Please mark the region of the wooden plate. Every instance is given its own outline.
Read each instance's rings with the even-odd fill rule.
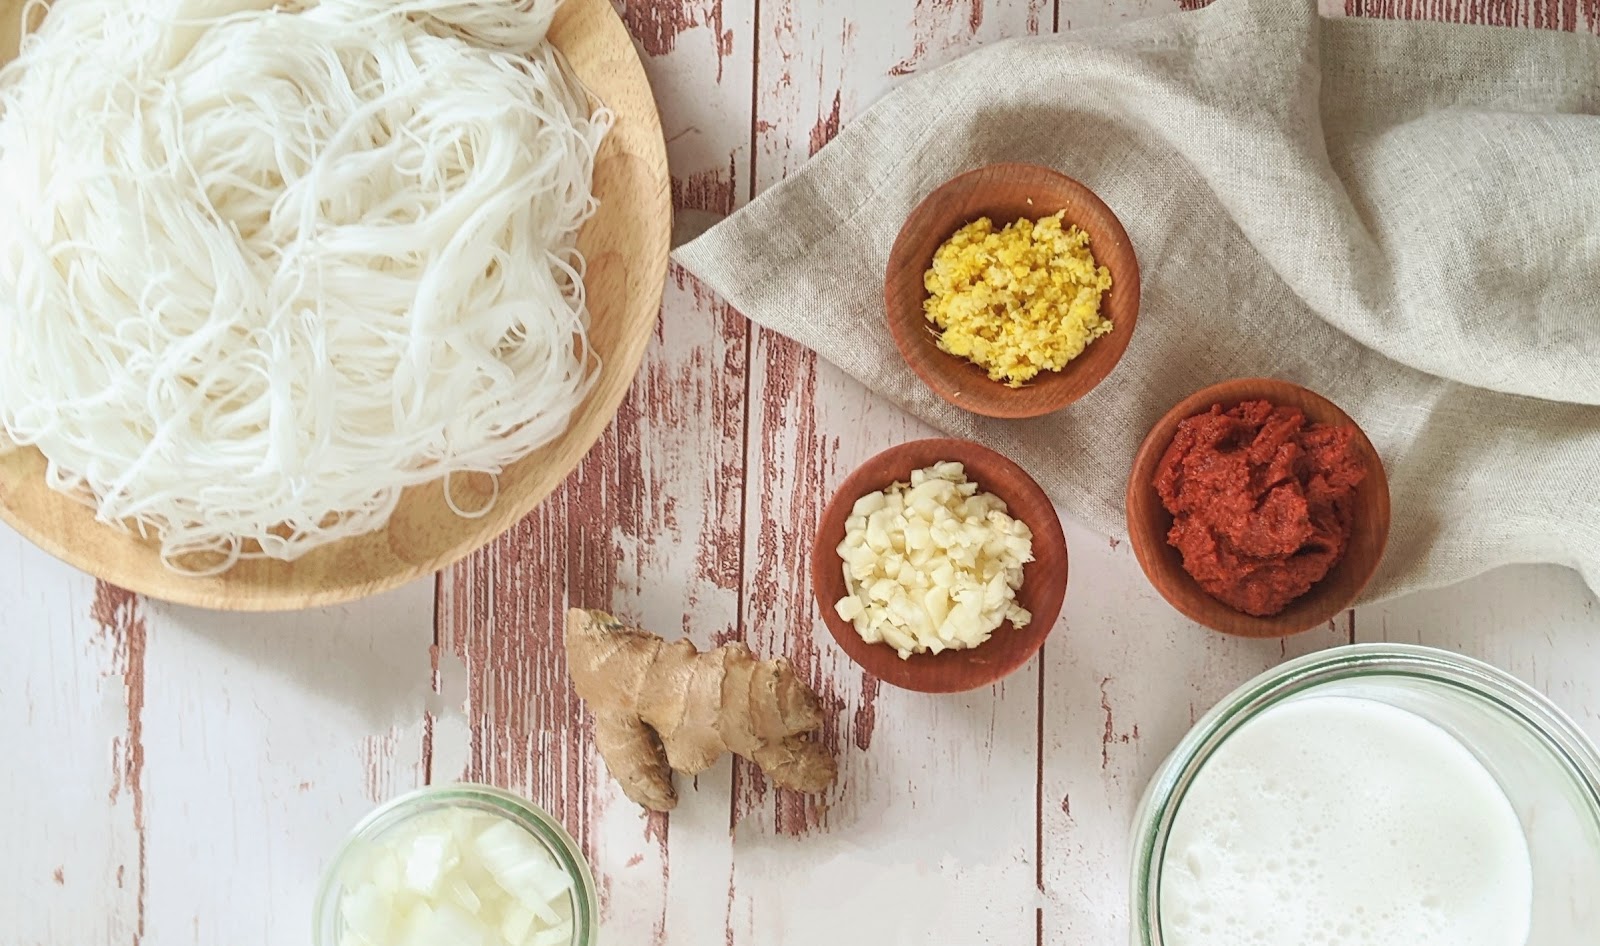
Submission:
[[[954,406],[981,415],[1000,418],[1028,418],[1055,412],[1085,395],[1109,374],[1125,352],[1135,328],[1140,304],[1140,272],[1134,249],[1120,221],[1107,205],[1086,186],[1050,168],[1018,163],[989,165],[958,176],[933,191],[911,213],[892,247],[885,278],[885,306],[891,335],[908,364],[930,388]],[[1045,371],[1018,389],[993,380],[971,361],[939,350],[935,328],[925,317],[925,275],[939,246],[961,227],[988,216],[998,228],[1022,218],[1037,219],[1065,210],[1064,221],[1087,232],[1096,261],[1110,270],[1114,287],[1102,297],[1102,314],[1115,325],[1112,332],[1097,339],[1060,371]]]
[[[1330,401],[1298,385],[1276,379],[1254,378],[1228,381],[1202,389],[1173,407],[1150,431],[1135,456],[1126,494],[1126,510],[1132,548],[1146,576],[1167,601],[1189,618],[1218,631],[1239,636],[1262,638],[1289,636],[1324,624],[1351,605],[1376,571],[1386,545],[1391,520],[1390,497],[1381,457],[1355,421]],[[1369,474],[1356,490],[1353,530],[1345,555],[1323,579],[1276,616],[1257,617],[1242,613],[1208,595],[1183,568],[1181,554],[1166,541],[1172,521],[1153,484],[1154,474],[1181,421],[1207,411],[1215,403],[1228,410],[1242,402],[1257,399],[1299,408],[1312,422],[1355,427],[1357,447],[1366,458]]]
[[[1029,475],[1009,459],[976,443],[955,439],[929,439],[897,445],[867,461],[843,483],[821,516],[812,551],[813,588],[823,620],[839,646],[865,671],[894,686],[921,692],[945,693],[969,690],[996,682],[1022,666],[1039,650],[1059,615],[1066,589],[1068,565],[1065,537],[1052,501]],[[985,643],[973,649],[901,657],[889,644],[867,644],[850,623],[839,618],[834,605],[846,595],[842,563],[836,551],[845,534],[845,522],[857,498],[907,480],[912,472],[945,460],[964,463],[967,478],[1005,501],[1010,515],[1025,522],[1032,532],[1034,561],[1025,565],[1023,583],[1017,594],[1019,602],[1034,618],[1020,630],[1006,620]]]
[[[594,185],[601,207],[580,235],[579,246],[590,264],[585,281],[592,317],[591,342],[605,362],[597,384],[563,436],[508,468],[499,478],[499,497],[489,515],[469,521],[450,512],[439,482],[407,490],[386,530],[320,548],[295,562],[247,561],[218,577],[194,579],[175,574],[162,566],[156,545],[95,520],[93,510],[45,487],[45,460],[35,449],[0,454],[0,517],[46,552],[102,579],[140,593],[180,603],[227,610],[282,610],[325,605],[363,597],[435,572],[484,545],[517,522],[562,481],[610,423],[637,370],[657,317],[664,285],[671,226],[669,179],[660,121],[647,79],[630,37],[608,0],[565,0],[550,34],[587,86],[616,113],[616,123],[597,156]],[[0,0],[0,62],[15,56],[22,0]],[[455,484],[456,496],[467,509],[490,499],[486,477],[460,477]]]

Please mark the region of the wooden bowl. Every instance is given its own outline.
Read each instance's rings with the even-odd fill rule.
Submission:
[[[1254,638],[1283,637],[1321,626],[1350,607],[1375,572],[1386,547],[1391,518],[1390,495],[1381,458],[1363,431],[1345,412],[1319,394],[1285,381],[1263,378],[1229,380],[1200,390],[1170,409],[1148,434],[1135,456],[1126,494],[1127,521],[1133,550],[1147,577],[1168,602],[1191,619],[1223,633]],[[1369,473],[1356,490],[1352,534],[1345,555],[1324,578],[1277,615],[1262,618],[1245,614],[1212,597],[1185,571],[1180,553],[1166,541],[1172,521],[1153,484],[1154,474],[1181,421],[1207,411],[1216,403],[1227,409],[1250,400],[1265,400],[1277,405],[1298,407],[1311,422],[1355,427],[1355,443],[1366,460]]]
[[[837,643],[862,669],[889,684],[909,690],[932,693],[960,692],[991,684],[1022,666],[1038,651],[1059,617],[1067,582],[1068,563],[1065,536],[1051,500],[1027,473],[1007,458],[981,445],[958,439],[929,439],[899,444],[871,458],[845,480],[821,516],[812,550],[812,584],[822,618]],[[1033,533],[1033,561],[1025,565],[1017,600],[1034,618],[1020,630],[1006,620],[986,642],[973,649],[917,654],[903,660],[891,645],[865,643],[851,623],[839,618],[834,605],[846,595],[843,567],[836,548],[844,539],[845,523],[857,498],[907,480],[912,472],[946,460],[963,463],[967,478],[1005,502],[1010,515],[1023,521]]]
[[[960,175],[935,189],[910,214],[892,247],[885,278],[886,313],[891,334],[907,363],[931,389],[954,406],[977,414],[999,418],[1029,418],[1055,412],[1085,395],[1111,372],[1126,350],[1136,325],[1140,299],[1140,275],[1136,255],[1122,224],[1108,206],[1084,185],[1052,169],[1027,164],[1009,163],[986,166]],[[987,216],[999,227],[1023,218],[1038,219],[1065,210],[1065,221],[1087,232],[1096,261],[1110,270],[1114,287],[1102,297],[1102,314],[1115,325],[1112,332],[1097,339],[1060,371],[1045,371],[1018,389],[990,379],[985,371],[964,358],[945,353],[937,347],[937,329],[925,318],[924,303],[928,295],[924,279],[938,248],[959,228]]]
[[[370,595],[442,569],[484,545],[518,521],[565,478],[613,418],[637,370],[655,324],[664,287],[671,223],[669,183],[663,135],[651,90],[629,34],[608,0],[565,0],[549,35],[585,84],[616,113],[616,122],[597,157],[594,184],[601,206],[580,235],[579,246],[589,262],[585,282],[592,318],[590,339],[604,365],[594,388],[561,437],[502,472],[498,497],[488,515],[469,521],[450,512],[440,481],[406,491],[386,530],[320,548],[295,562],[246,561],[217,577],[190,579],[163,567],[155,544],[96,521],[93,510],[44,485],[45,458],[32,449],[0,454],[0,518],[47,552],[102,579],[143,594],[187,604],[228,610],[279,610],[326,605]],[[0,0],[0,63],[14,57],[23,0]],[[488,502],[492,494],[487,477],[467,476],[454,480],[455,495],[467,509]]]

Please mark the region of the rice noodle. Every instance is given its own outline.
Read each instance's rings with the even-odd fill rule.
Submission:
[[[48,484],[94,504],[99,518],[157,536],[169,567],[218,573],[245,557],[292,559],[318,546],[384,527],[404,488],[467,471],[494,473],[561,433],[595,378],[576,232],[597,206],[590,187],[595,154],[612,116],[592,103],[544,37],[556,3],[501,0],[58,0],[0,79],[0,439],[38,448],[48,460]]]

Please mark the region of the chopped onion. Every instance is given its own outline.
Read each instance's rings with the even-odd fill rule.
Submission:
[[[489,812],[470,808],[451,808],[423,814],[402,824],[353,854],[344,876],[339,908],[341,927],[340,946],[568,946],[573,938],[572,879],[540,841],[516,824]]]

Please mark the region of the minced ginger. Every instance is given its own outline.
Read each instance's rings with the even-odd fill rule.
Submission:
[[[1113,285],[1109,269],[1097,265],[1086,233],[1075,226],[1063,226],[1063,212],[1034,221],[1022,219],[997,231],[987,216],[960,229],[939,248],[924,279],[929,296],[925,302],[925,317],[942,331],[938,341],[940,350],[966,358],[986,370],[990,378],[1018,388],[1044,370],[1060,370],[1095,339],[1112,331],[1113,323],[1101,315],[1101,297]]]

